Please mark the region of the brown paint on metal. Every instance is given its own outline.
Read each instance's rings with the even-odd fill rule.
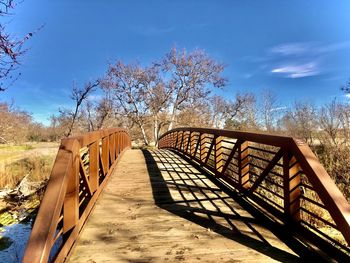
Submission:
[[[308,179],[317,193],[347,242],[350,246],[350,205],[335,184],[306,143],[302,142],[291,137],[270,135],[258,133],[249,133],[236,131],[202,128],[178,128],[167,132],[160,137],[159,141],[162,142],[163,138],[170,134],[188,132],[196,132],[200,133],[200,139],[199,143],[200,151],[200,157],[199,159],[191,154],[192,158],[211,171],[215,174],[221,174],[216,169],[205,162],[207,156],[205,148],[206,140],[206,135],[220,136],[230,138],[238,140],[237,141],[221,172],[222,179],[229,183],[245,194],[247,194],[265,206],[266,202],[249,192],[244,188],[250,188],[248,183],[249,179],[249,142],[251,142],[280,147],[283,153],[284,163],[283,173],[284,175],[284,201],[285,205],[284,210],[286,216],[290,218],[295,222],[298,222],[300,218],[300,203],[299,198],[301,194],[299,186],[300,182],[300,177],[297,173],[301,169]],[[234,155],[234,151],[237,146],[242,146],[237,148],[238,154],[239,184],[229,178],[224,176],[225,171]],[[163,140],[162,147],[167,148],[171,148],[183,152],[176,142],[174,146],[166,144]],[[275,209],[271,209],[276,211],[275,215],[281,213]],[[288,160],[288,154],[294,157]]]
[[[261,133],[243,132],[231,130],[216,129],[202,128],[197,128],[186,127],[182,128],[177,128],[167,132],[163,134],[159,140],[164,136],[172,132],[193,131],[204,133],[236,139],[238,138],[244,141],[250,141],[258,143],[261,143],[269,145],[281,147],[285,147],[289,146],[293,142],[293,138],[285,136],[268,135],[268,134]]]
[[[242,187],[247,189],[248,188],[250,187],[249,181],[250,177],[249,152],[249,142],[247,141],[245,141],[241,143],[239,147],[239,158],[238,162],[239,170],[239,183]]]
[[[65,195],[63,209],[63,232],[65,233],[75,226],[79,219],[79,181],[80,181],[79,177],[80,159],[79,150],[80,148],[78,142],[74,139],[73,144],[71,149],[72,155],[72,160],[71,167],[70,171],[68,175],[68,183]]]
[[[336,224],[339,228],[348,244],[350,245],[350,205],[337,187],[324,168],[319,162],[317,158],[313,153],[310,148],[306,145],[302,145],[295,143],[291,148],[303,171],[306,176],[316,190],[320,198],[326,207]]]
[[[99,182],[99,177],[98,173],[99,169],[99,146],[98,142],[93,142],[89,147],[89,180],[91,188],[91,191],[94,192],[97,190]]]
[[[110,146],[109,144],[110,159],[110,163],[113,163],[115,159],[115,139],[114,134],[110,134],[112,135],[109,135],[109,142]]]
[[[284,178],[283,182],[284,186],[284,210],[285,214],[289,216],[295,222],[299,222],[301,218],[300,217],[300,198],[301,194],[300,187],[300,176],[299,174],[301,169],[294,156],[291,157],[291,153],[285,152],[283,156],[283,170]]]
[[[63,139],[60,146],[43,199],[40,206],[24,255],[23,262],[27,263],[38,262],[47,262],[53,245],[55,241],[58,237],[58,233],[62,233],[65,237],[61,249],[55,262],[62,262],[69,251],[100,193],[119,158],[114,161],[109,169],[109,148],[115,151],[116,143],[108,144],[108,137],[113,134],[120,139],[121,151],[123,151],[132,144],[127,132],[122,129],[110,129],[90,133],[80,136]],[[92,196],[79,219],[79,173],[81,174],[83,183]],[[106,177],[100,186],[98,185],[99,155],[99,143],[102,139],[102,150],[103,156],[102,161],[106,167],[103,167]],[[89,178],[85,173],[80,156],[80,149],[85,146],[89,147]],[[63,229],[57,230],[57,229],[63,207]]]
[[[81,216],[79,221],[77,225],[73,230],[71,234],[67,239],[65,244],[59,252],[55,260],[55,262],[63,262],[67,256],[79,234],[82,230],[87,219],[99,196],[102,192],[110,177],[115,167],[118,163],[120,159],[123,155],[126,149],[129,149],[128,144],[127,146],[128,148],[124,148],[118,159],[114,163],[111,167],[106,176],[106,178],[102,183],[100,187],[89,202]]]
[[[201,133],[200,138],[200,161],[204,163],[205,162],[206,154],[207,151],[205,145],[206,147],[206,143],[207,137],[206,139],[206,134]]]
[[[41,203],[36,219],[38,223],[34,224],[31,234],[31,240],[27,245],[23,260],[24,263],[41,262],[47,262],[51,246],[51,239],[53,239],[56,230],[56,226],[55,222],[59,219],[63,203],[64,196],[67,186],[67,175],[69,172],[70,166],[66,165],[72,162],[72,156],[70,152],[64,149],[61,145],[57,155],[45,193],[44,197]]]
[[[222,172],[223,166],[223,157],[222,140],[222,136],[219,136],[215,138],[215,145],[214,150],[215,150],[214,154],[215,158],[215,169],[220,173]]]
[[[102,153],[101,153],[103,169],[104,173],[106,174],[109,169],[109,137],[107,136],[103,138],[102,139]]]

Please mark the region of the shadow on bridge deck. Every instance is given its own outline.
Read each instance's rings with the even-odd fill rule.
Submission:
[[[319,255],[311,252],[307,247],[291,234],[281,224],[266,216],[260,211],[249,201],[228,188],[209,174],[204,171],[198,166],[191,164],[174,152],[163,150],[149,151],[144,149],[143,153],[145,157],[151,182],[153,195],[155,202],[159,207],[230,239],[278,261],[287,262],[298,262],[305,261],[309,262],[322,261]],[[281,246],[281,242],[285,243],[296,255],[292,253]]]
[[[296,238],[291,235],[284,227],[257,210],[248,200],[232,191],[197,167],[189,163],[173,152],[165,150],[143,151],[129,149],[123,157],[114,174],[100,198],[69,257],[69,262],[212,262],[322,262],[320,258]]]

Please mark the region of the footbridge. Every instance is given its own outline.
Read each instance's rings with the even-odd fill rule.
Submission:
[[[44,196],[39,209],[23,259],[25,263],[42,262],[242,262],[350,262],[350,205],[307,145],[303,142],[290,137],[214,129],[192,128],[178,128],[163,134],[159,140],[157,149],[132,149],[130,136],[125,129],[108,129],[62,140]]]

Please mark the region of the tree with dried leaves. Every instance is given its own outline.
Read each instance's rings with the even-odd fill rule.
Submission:
[[[0,103],[0,143],[16,143],[26,141],[28,133],[28,128],[31,123],[32,125],[32,119],[29,113],[25,111],[18,109],[13,104],[4,103]]]
[[[89,131],[93,131],[97,130],[102,129],[106,120],[112,116],[113,112],[113,104],[111,99],[106,95],[106,96],[98,100],[86,100],[85,104],[82,110],[82,114],[84,119],[85,119],[88,132]]]
[[[244,120],[252,124],[252,126],[255,121],[255,108],[254,110],[255,96],[249,93],[243,94],[236,94],[235,99],[233,100],[226,99],[220,96],[214,96],[210,99],[212,123],[212,127],[221,129],[225,128],[234,128],[239,122],[242,126]],[[236,125],[233,124],[236,123]]]
[[[224,69],[224,65],[215,61],[211,58],[202,50],[196,50],[189,53],[185,50],[179,51],[174,47],[165,57],[161,63],[162,69],[166,76],[164,79],[169,79],[166,84],[171,94],[171,100],[169,101],[170,115],[168,130],[172,130],[179,109],[187,107],[189,102],[193,102],[195,100],[200,100],[204,98],[207,98],[211,91],[210,86],[219,88],[224,86],[227,80],[221,76]]]
[[[342,108],[343,110],[342,104],[338,103],[335,99],[329,103],[321,107],[319,111],[319,121],[320,127],[324,132],[326,136],[325,140],[326,140],[331,144],[335,146],[344,142],[343,138],[345,137],[341,136],[340,137],[342,122]]]
[[[317,111],[314,105],[310,103],[306,102],[296,102],[292,110],[287,111],[285,115],[283,116],[282,121],[285,130],[287,130],[290,134],[292,136],[303,139],[308,143],[312,145],[315,138],[313,135],[315,131],[317,131],[318,127],[317,118]]]
[[[115,102],[116,107],[117,107],[140,128],[143,138],[145,144],[148,145],[149,141],[145,129],[149,113],[149,106],[146,102],[147,91],[148,87],[154,85],[151,83],[155,81],[155,76],[152,75],[152,68],[144,68],[137,64],[130,64],[128,65],[118,60],[115,64],[110,64],[106,76],[101,83],[102,88],[111,93]]]

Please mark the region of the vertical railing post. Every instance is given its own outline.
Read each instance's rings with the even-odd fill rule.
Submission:
[[[179,136],[180,132],[181,131],[177,131],[176,134],[176,136],[175,147],[173,148],[178,149],[178,145],[180,140],[179,141],[180,134]]]
[[[207,150],[206,147],[207,138],[206,136],[208,135],[204,134],[200,134],[200,158],[201,162],[205,162]]]
[[[89,181],[91,188],[91,189],[93,192],[97,190],[99,182],[99,177],[98,173],[99,169],[99,141],[96,141],[89,146]]]
[[[168,146],[168,147],[173,148],[174,148],[175,141],[175,137],[174,134],[176,134],[172,132],[170,135],[170,142]]]
[[[115,132],[117,133],[114,133],[114,140],[115,150],[114,148],[115,159],[117,159],[119,154],[118,148],[119,146],[118,142],[118,138],[119,132]]]
[[[109,134],[109,142],[110,146],[109,144],[110,158],[111,164],[113,164],[115,160],[115,141],[114,134],[113,132],[110,136]]]
[[[300,167],[294,156],[287,152],[283,155],[283,171],[284,179],[283,177],[284,193],[284,209],[286,216],[296,222],[300,221],[300,198],[301,194],[300,187]]]
[[[215,138],[214,152],[215,154],[215,168],[218,173],[221,173],[223,166],[223,157],[222,140],[222,136],[218,136],[216,137]]]
[[[180,145],[179,143],[178,150],[179,148],[180,152],[183,147],[184,143],[184,137],[185,133],[183,130],[181,133]]]
[[[177,132],[172,132],[172,141],[173,141],[171,146],[172,148],[176,148],[177,136]]]
[[[80,151],[79,153],[80,148],[78,142],[73,142],[71,146],[72,157],[72,161],[70,169],[69,168],[68,183],[66,193],[64,200],[63,211],[63,233],[65,233],[71,229],[71,228],[75,227],[78,222],[79,218],[79,180]]]
[[[109,137],[107,136],[103,138],[102,139],[102,161],[103,169],[106,175],[109,169]]]
[[[239,175],[239,185],[244,188],[249,188],[250,184],[249,185],[250,174],[249,169],[250,171],[249,160],[249,142],[247,141],[245,141],[241,143],[239,147],[239,153],[238,157],[239,157],[238,161]]]
[[[196,145],[195,141],[196,143],[195,136],[196,138],[195,133],[196,132],[191,132],[190,147],[190,155],[191,157],[195,157],[195,149]]]
[[[186,143],[184,149],[184,151],[187,155],[188,151],[188,150],[190,146],[191,132],[189,132],[187,138],[186,139]]]
[[[121,150],[124,150],[125,140],[124,132],[121,136]]]
[[[186,131],[183,131],[182,134],[181,143],[183,152],[185,152],[186,148],[185,149],[187,141],[186,138]]]
[[[161,142],[167,147],[169,146],[170,138],[170,134],[166,135],[163,139],[165,139]]]

